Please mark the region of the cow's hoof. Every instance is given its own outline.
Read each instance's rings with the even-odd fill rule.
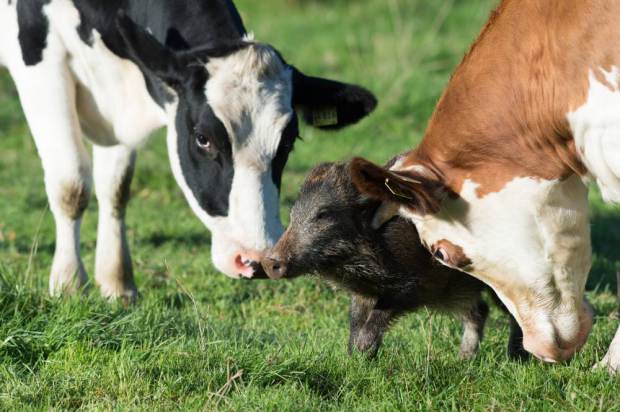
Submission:
[[[100,292],[102,297],[110,301],[119,302],[125,305],[130,305],[135,303],[139,296],[139,294],[135,284],[132,283],[128,285],[119,285],[115,284],[109,285],[105,285],[100,283],[99,286]]]
[[[69,295],[74,295],[87,290],[88,282],[88,278],[86,272],[81,264],[63,266],[59,269],[55,264],[50,275],[49,286],[49,292],[52,297],[59,297]]]
[[[620,360],[613,361],[613,360],[606,356],[599,362],[593,366],[593,371],[606,371],[612,375],[617,375],[620,371]]]

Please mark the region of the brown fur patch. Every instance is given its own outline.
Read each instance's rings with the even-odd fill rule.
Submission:
[[[114,200],[114,212],[120,215],[124,215],[126,208],[131,196],[131,190],[130,190],[134,172],[134,166],[130,166],[126,171],[121,180],[116,192]]]
[[[620,15],[620,3],[600,0],[504,0],[491,17],[477,40],[453,75],[434,112],[422,143],[416,150],[409,153],[403,166],[420,165],[437,168],[445,184],[458,194],[465,180],[470,179],[479,184],[478,193],[480,197],[500,190],[510,181],[519,176],[546,179],[563,179],[573,174],[584,175],[587,171],[578,154],[566,116],[585,102],[589,87],[589,71],[607,87],[612,87],[601,74],[599,68],[609,69],[613,66],[620,66],[620,40],[620,26],[616,24],[614,16]]]
[[[438,249],[442,249],[448,254],[447,259],[445,263],[453,267],[463,269],[467,267],[472,265],[472,261],[465,253],[462,247],[454,244],[448,240],[444,239],[435,243],[431,248],[432,253],[435,254]]]
[[[90,188],[82,182],[73,182],[64,184],[62,190],[61,207],[68,217],[75,220],[79,219],[83,214],[88,205],[90,197]]]

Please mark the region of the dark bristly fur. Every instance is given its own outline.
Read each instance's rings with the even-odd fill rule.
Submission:
[[[314,273],[350,291],[352,296],[349,350],[356,348],[371,357],[375,356],[381,344],[383,335],[395,319],[408,312],[424,307],[455,314],[462,318],[465,329],[460,353],[463,358],[473,356],[477,350],[488,313],[488,307],[481,296],[486,287],[483,283],[463,273],[435,263],[430,254],[421,244],[414,225],[399,217],[392,219],[378,230],[372,229],[371,222],[380,202],[361,195],[352,182],[350,172],[350,164],[324,164],[317,167],[308,176],[292,209],[290,226],[277,244],[265,257],[263,264],[271,278],[290,278],[309,273]],[[513,320],[509,354],[512,358],[522,358],[525,353],[522,348],[519,328]]]

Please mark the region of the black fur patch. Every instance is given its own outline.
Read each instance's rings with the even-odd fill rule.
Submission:
[[[211,216],[217,216],[224,217],[228,215],[229,207],[229,200],[234,172],[231,140],[224,126],[207,103],[203,92],[206,79],[206,75],[200,83],[197,78],[191,89],[187,89],[179,103],[176,123],[177,131],[177,148],[182,172],[186,182],[200,206]],[[207,136],[215,148],[215,154],[205,153],[198,145],[196,141],[197,134]]]
[[[282,133],[277,152],[272,162],[272,179],[276,187],[280,190],[283,171],[289,156],[293,149],[296,140],[299,136],[298,116],[294,113],[293,117]]]
[[[24,62],[27,66],[32,66],[37,64],[43,60],[43,52],[47,45],[47,38],[49,31],[49,22],[43,12],[43,8],[50,0],[30,0],[28,1],[19,1],[17,4],[17,12],[19,32],[18,38]]]
[[[74,0],[74,4],[79,11],[81,22],[78,28],[78,32],[85,43],[92,44],[92,30],[96,29],[102,36],[104,43],[116,54],[122,57],[127,57],[122,40],[116,31],[115,20],[119,10],[123,10],[128,16],[140,26],[146,28],[161,44],[166,44],[171,31],[175,31],[184,46],[180,49],[197,47],[216,44],[222,40],[241,38],[246,32],[235,6],[230,0],[217,0],[205,1],[199,0],[162,2],[158,0],[135,0],[131,1],[123,0]],[[168,45],[175,49],[180,42]]]

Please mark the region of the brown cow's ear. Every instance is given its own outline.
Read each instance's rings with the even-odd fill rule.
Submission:
[[[413,172],[398,172],[390,171],[361,158],[356,158],[351,161],[350,170],[353,182],[360,192],[378,200],[404,205],[420,215],[433,214],[438,212],[446,191],[440,182]]]

